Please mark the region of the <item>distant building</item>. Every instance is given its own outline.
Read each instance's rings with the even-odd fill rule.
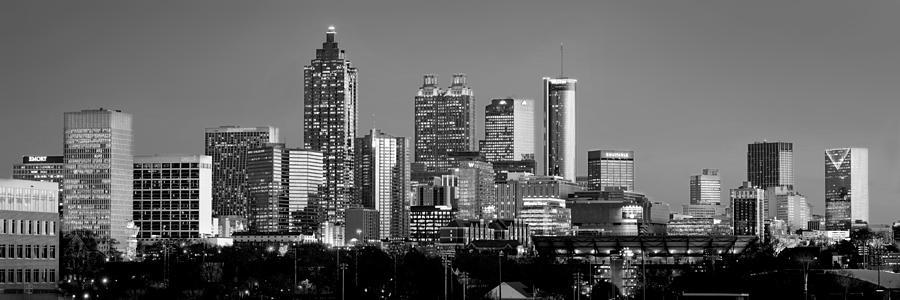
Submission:
[[[457,217],[461,219],[466,219],[497,218],[498,205],[496,202],[496,196],[494,192],[494,173],[491,164],[487,162],[477,161],[466,161],[458,163],[458,166],[452,169],[452,173],[458,180],[457,193],[458,199],[457,213]]]
[[[718,169],[703,169],[700,174],[692,175],[690,179],[690,204],[698,205],[719,205],[721,202],[721,178]]]
[[[494,192],[497,205],[495,211],[498,219],[514,219],[519,215],[519,211],[523,208],[524,188],[524,181],[526,177],[533,176],[531,173],[506,173],[499,179],[495,179],[494,186]]]
[[[576,192],[569,195],[567,205],[572,211],[572,225],[577,227],[576,234],[585,235],[615,235],[626,236],[649,235],[660,235],[665,234],[670,212],[667,206],[660,203],[652,203],[644,194],[618,189],[612,189],[607,191],[590,191]]]
[[[58,292],[57,286],[59,271],[59,252],[58,219],[58,208],[59,186],[53,182],[39,182],[20,180],[0,179],[0,242],[0,299],[26,299],[30,295],[36,299],[53,299]]]
[[[868,148],[838,148],[825,150],[825,182],[826,230],[849,230],[853,226],[869,223]]]
[[[534,160],[534,152],[535,104],[533,99],[524,99],[505,98],[501,99],[492,99],[490,104],[485,107],[484,140],[480,144],[480,150],[488,162],[530,160]]]
[[[290,148],[281,143],[270,143],[247,151],[247,188],[249,193],[250,219],[250,228],[253,232],[314,234],[323,218],[321,207],[321,192],[325,179],[323,153],[301,148]]]
[[[536,161],[532,160],[519,160],[515,161],[503,161],[491,162],[495,173],[495,181],[503,181],[507,177],[509,173],[528,173],[534,175],[536,171]]]
[[[23,156],[21,164],[13,164],[12,177],[14,179],[48,182],[58,183],[60,192],[59,201],[60,199],[59,208],[60,217],[62,217],[63,183],[65,172],[64,156],[38,156],[33,155],[29,156]]]
[[[140,228],[137,239],[142,242],[148,242],[197,239],[211,236],[214,232],[212,216],[212,159],[208,156],[192,155],[180,156],[173,155],[169,156],[138,156],[134,157],[133,176],[133,219],[136,226]]]
[[[495,219],[491,220],[483,219],[478,220],[454,220],[440,229],[440,238],[439,243],[443,245],[448,245],[463,246],[477,240],[515,240],[527,247],[530,243],[530,232],[527,224],[520,220],[510,219]]]
[[[440,171],[453,167],[447,156],[449,152],[472,151],[476,149],[475,114],[475,101],[473,90],[467,86],[465,74],[453,74],[451,86],[447,90],[439,89],[436,74],[426,74],[423,83],[414,99],[415,123],[415,161],[423,164],[427,170]]]
[[[721,218],[726,215],[726,210],[725,206],[716,204],[684,204],[682,207],[682,214],[690,216],[694,218]]]
[[[448,224],[455,219],[455,213],[447,207],[439,206],[410,206],[410,227],[409,240],[421,244],[433,244],[438,242],[440,238],[440,229]]]
[[[748,144],[747,161],[747,181],[756,186],[764,190],[771,186],[786,186],[793,189],[795,183],[793,161],[793,144],[789,142],[756,142]]]
[[[790,231],[795,231],[801,229],[807,229],[811,216],[809,206],[806,197],[795,191],[791,190],[784,186],[770,186],[766,191],[766,198],[769,205],[769,213],[767,217],[785,221],[786,225]]]
[[[459,184],[459,178],[454,175],[445,175],[433,178],[433,183],[426,185],[418,185],[416,193],[417,193],[416,200],[409,205],[413,206],[444,206],[448,208],[454,207],[452,208],[458,207],[458,198],[457,191]]]
[[[724,235],[732,235],[732,229],[730,225],[719,219],[711,218],[685,218],[685,219],[669,221],[666,227],[667,235],[674,236],[701,236]]]
[[[347,57],[345,50],[340,48],[337,41],[335,27],[328,28],[322,47],[316,50],[315,57],[308,65],[304,66],[303,133],[304,148],[323,153],[325,178],[320,205],[326,221],[339,225],[344,222],[344,213],[351,203],[353,195],[355,153],[354,146],[358,124],[358,70]]]
[[[541,163],[543,167],[542,175],[562,177],[570,181],[575,181],[576,157],[575,151],[576,145],[576,107],[576,79],[568,78],[554,78],[544,77],[542,81],[543,91],[543,100],[544,142],[543,155]]]
[[[357,138],[355,155],[357,160],[355,186],[357,193],[356,199],[363,207],[375,209],[379,212],[379,239],[402,239],[406,237],[408,230],[407,209],[410,205],[411,190],[410,185],[410,162],[411,158],[407,139],[403,137],[395,137],[384,133],[377,129],[373,129],[370,133],[363,137]]]
[[[582,189],[576,183],[557,176],[525,176],[521,180],[522,203],[518,213],[518,218],[528,225],[532,235],[564,235],[569,234],[571,223],[571,211],[566,205],[566,199],[568,195]]]
[[[730,191],[733,213],[732,227],[735,235],[755,235],[761,238],[764,234],[764,223],[765,190],[752,186],[750,182],[744,182],[742,186],[736,189]]]
[[[247,172],[247,164],[248,160],[247,153],[250,149],[258,148],[270,143],[276,143],[279,139],[278,129],[274,127],[250,127],[223,126],[214,128],[207,128],[205,132],[205,155],[212,157],[213,171],[213,215],[218,216],[235,216],[246,219],[249,217],[248,207]]]
[[[892,223],[892,229],[893,239],[895,244],[900,244],[900,221],[899,221]]]
[[[622,188],[631,191],[635,190],[635,185],[634,166],[635,162],[634,157],[634,151],[603,150],[588,151],[588,172],[590,180],[590,186],[592,190],[602,190],[607,187],[616,188]]]
[[[357,243],[372,243],[380,241],[379,216],[379,211],[371,208],[352,207],[347,210],[345,231],[344,236],[346,245],[353,245],[354,240]]]
[[[77,112],[68,112],[64,114],[64,161],[66,170],[63,186],[63,206],[62,231],[89,230],[96,234],[100,242],[98,249],[105,253],[115,245],[116,250],[127,255],[132,253],[136,246],[134,232],[131,228],[133,199],[132,178],[133,164],[132,115],[116,110],[101,109],[94,110],[84,110]]]

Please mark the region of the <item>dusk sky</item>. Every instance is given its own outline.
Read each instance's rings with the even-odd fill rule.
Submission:
[[[360,136],[374,125],[393,135],[413,137],[413,98],[424,73],[437,73],[441,86],[448,86],[451,73],[467,73],[483,122],[483,109],[491,98],[511,96],[540,99],[541,77],[559,75],[559,43],[566,44],[565,74],[578,80],[577,103],[578,175],[586,175],[586,151],[593,149],[624,149],[636,151],[636,187],[656,201],[668,202],[676,212],[689,199],[688,177],[704,168],[718,168],[723,176],[723,203],[728,191],[746,178],[746,144],[761,140],[794,142],[797,189],[815,205],[814,214],[824,214],[824,148],[852,146],[870,148],[870,207],[872,223],[890,223],[900,218],[900,19],[899,1],[792,0],[734,1],[429,1],[92,1],[0,1],[0,168],[7,171],[26,154],[61,155],[63,112],[100,107],[118,109],[134,114],[135,154],[203,153],[203,128],[223,125],[278,126],[286,144],[302,146],[303,68],[313,58],[329,24],[337,27],[337,41],[360,71]]]

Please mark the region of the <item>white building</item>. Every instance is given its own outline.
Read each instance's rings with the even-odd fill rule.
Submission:
[[[202,155],[151,155],[134,157],[133,188],[133,219],[139,230],[138,241],[149,241],[197,239],[211,236],[216,231],[213,227],[212,212],[212,157]]]

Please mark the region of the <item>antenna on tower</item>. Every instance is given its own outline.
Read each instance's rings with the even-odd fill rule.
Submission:
[[[564,51],[563,44],[561,41],[560,46],[560,77],[562,78],[564,75]]]

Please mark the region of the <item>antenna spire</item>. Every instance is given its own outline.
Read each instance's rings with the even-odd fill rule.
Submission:
[[[564,75],[564,49],[562,41],[560,44],[560,77],[562,78]]]

